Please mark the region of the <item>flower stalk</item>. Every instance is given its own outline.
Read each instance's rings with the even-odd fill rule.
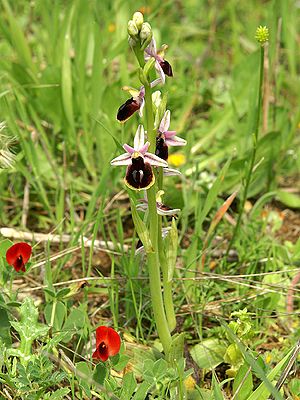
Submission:
[[[255,37],[261,45],[260,50],[259,77],[256,112],[255,116],[254,131],[252,138],[253,140],[253,145],[251,157],[249,165],[245,179],[245,183],[240,204],[238,217],[237,222],[234,229],[232,237],[227,250],[226,255],[228,255],[231,249],[237,235],[239,233],[241,221],[243,214],[248,193],[248,190],[251,182],[256,156],[258,140],[260,117],[261,113],[263,92],[264,69],[264,65],[265,49],[264,45],[268,39],[268,31],[266,27],[258,27]]]
[[[157,239],[159,235],[160,239],[162,234],[158,235],[159,230],[158,217],[156,206],[156,185],[153,185],[147,192],[149,215],[149,232],[154,252],[147,254],[151,298],[154,315],[158,333],[167,357],[168,355],[171,344],[171,336],[165,311],[161,289],[160,266],[159,251],[158,246],[161,241]],[[154,128],[154,122],[152,102],[152,94],[150,85],[145,85],[145,104],[146,122],[148,137],[150,142],[149,151],[154,153],[156,144],[156,134]]]

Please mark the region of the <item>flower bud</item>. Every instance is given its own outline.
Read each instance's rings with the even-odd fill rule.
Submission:
[[[129,20],[128,22],[127,31],[128,29],[128,34],[132,37],[136,37],[138,35],[139,31],[134,21],[133,20]]]
[[[137,38],[129,36],[128,41],[130,47],[133,48],[137,45],[138,41]]]
[[[148,23],[146,22],[142,24],[142,25],[140,33],[140,37],[141,41],[142,49],[145,49],[148,45],[150,42],[152,38],[152,32],[151,25]]]
[[[141,30],[143,22],[144,22],[143,15],[141,12],[135,12],[132,19],[136,26],[139,31]]]

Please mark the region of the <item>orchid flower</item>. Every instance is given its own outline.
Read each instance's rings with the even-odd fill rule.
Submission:
[[[152,39],[148,46],[145,50],[145,61],[149,60],[152,56],[155,60],[155,68],[157,71],[160,77],[163,84],[165,83],[165,75],[172,77],[173,75],[172,68],[170,64],[164,58],[164,53],[167,48],[165,44],[162,48],[158,50],[157,51],[155,39],[153,37]]]
[[[169,131],[170,121],[170,111],[166,110],[162,119],[158,130],[159,134],[156,138],[156,149],[155,154],[164,160],[168,160],[168,146],[182,146],[186,145],[187,141],[177,136],[176,135],[176,131]]]
[[[157,192],[156,197],[156,204],[157,212],[159,215],[166,216],[173,216],[177,214],[182,210],[178,209],[172,209],[164,204],[162,202],[162,196],[165,192],[161,190]],[[148,201],[145,197],[144,199],[140,199],[139,202],[136,207],[137,210],[145,212],[148,210]]]
[[[119,107],[117,114],[117,120],[122,123],[126,122],[136,111],[138,111],[141,118],[143,115],[143,110],[145,102],[144,99],[145,93],[145,89],[143,85],[139,90],[126,86],[122,90],[128,91],[132,97]],[[163,81],[159,78],[150,83],[150,85],[152,88]]]
[[[124,144],[123,147],[127,153],[122,154],[111,161],[111,165],[115,166],[126,165],[127,167],[125,179],[125,183],[130,189],[137,190],[148,189],[155,183],[155,178],[151,166],[167,167],[168,165],[166,161],[151,153],[147,153],[150,143],[145,141],[145,134],[143,125],[139,125],[134,138],[134,147],[129,146],[128,144]]]

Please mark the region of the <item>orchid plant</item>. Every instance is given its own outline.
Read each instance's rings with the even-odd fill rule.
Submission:
[[[171,112],[166,107],[165,101],[161,101],[160,91],[153,93],[153,88],[159,85],[165,85],[168,77],[173,77],[173,71],[170,64],[165,58],[166,44],[158,50],[150,24],[144,21],[143,15],[139,12],[135,12],[128,24],[129,43],[136,57],[139,67],[139,75],[141,86],[139,90],[127,87],[122,88],[129,92],[132,97],[119,107],[117,114],[117,119],[120,123],[124,123],[137,111],[144,122],[138,126],[134,139],[133,147],[127,144],[123,145],[125,153],[118,156],[111,161],[112,166],[127,166],[124,183],[130,190],[144,191],[144,196],[139,199],[137,203],[131,201],[133,218],[142,246],[136,254],[141,254],[143,249],[146,254],[149,276],[150,290],[153,312],[159,337],[167,360],[172,361],[172,349],[177,336],[170,336],[176,325],[176,321],[172,297],[172,280],[176,259],[178,240],[175,216],[181,211],[177,209],[172,209],[162,203],[163,185],[164,176],[179,175],[179,171],[168,168],[169,146],[186,146],[186,141],[176,135],[176,131],[170,129]],[[173,219],[171,226],[164,226],[163,216],[169,216]],[[146,219],[142,220],[137,211],[145,211]],[[158,75],[157,79],[150,81],[154,74]]]

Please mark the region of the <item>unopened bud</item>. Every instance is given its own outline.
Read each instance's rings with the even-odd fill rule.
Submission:
[[[138,35],[139,31],[134,21],[133,20],[129,20],[128,23],[127,29],[128,33],[131,37],[136,37]]]
[[[133,48],[135,47],[138,42],[138,40],[134,37],[129,36],[128,41],[130,47]]]
[[[143,22],[144,22],[143,14],[140,12],[135,12],[132,19],[136,26],[139,31],[141,30]]]
[[[259,26],[256,30],[256,32],[255,37],[258,42],[262,45],[268,41],[269,37],[269,31],[267,27],[265,26]]]
[[[142,48],[145,48],[150,42],[152,38],[152,31],[151,27],[149,23],[145,22],[146,23],[143,23],[141,28],[140,35],[141,42]]]

